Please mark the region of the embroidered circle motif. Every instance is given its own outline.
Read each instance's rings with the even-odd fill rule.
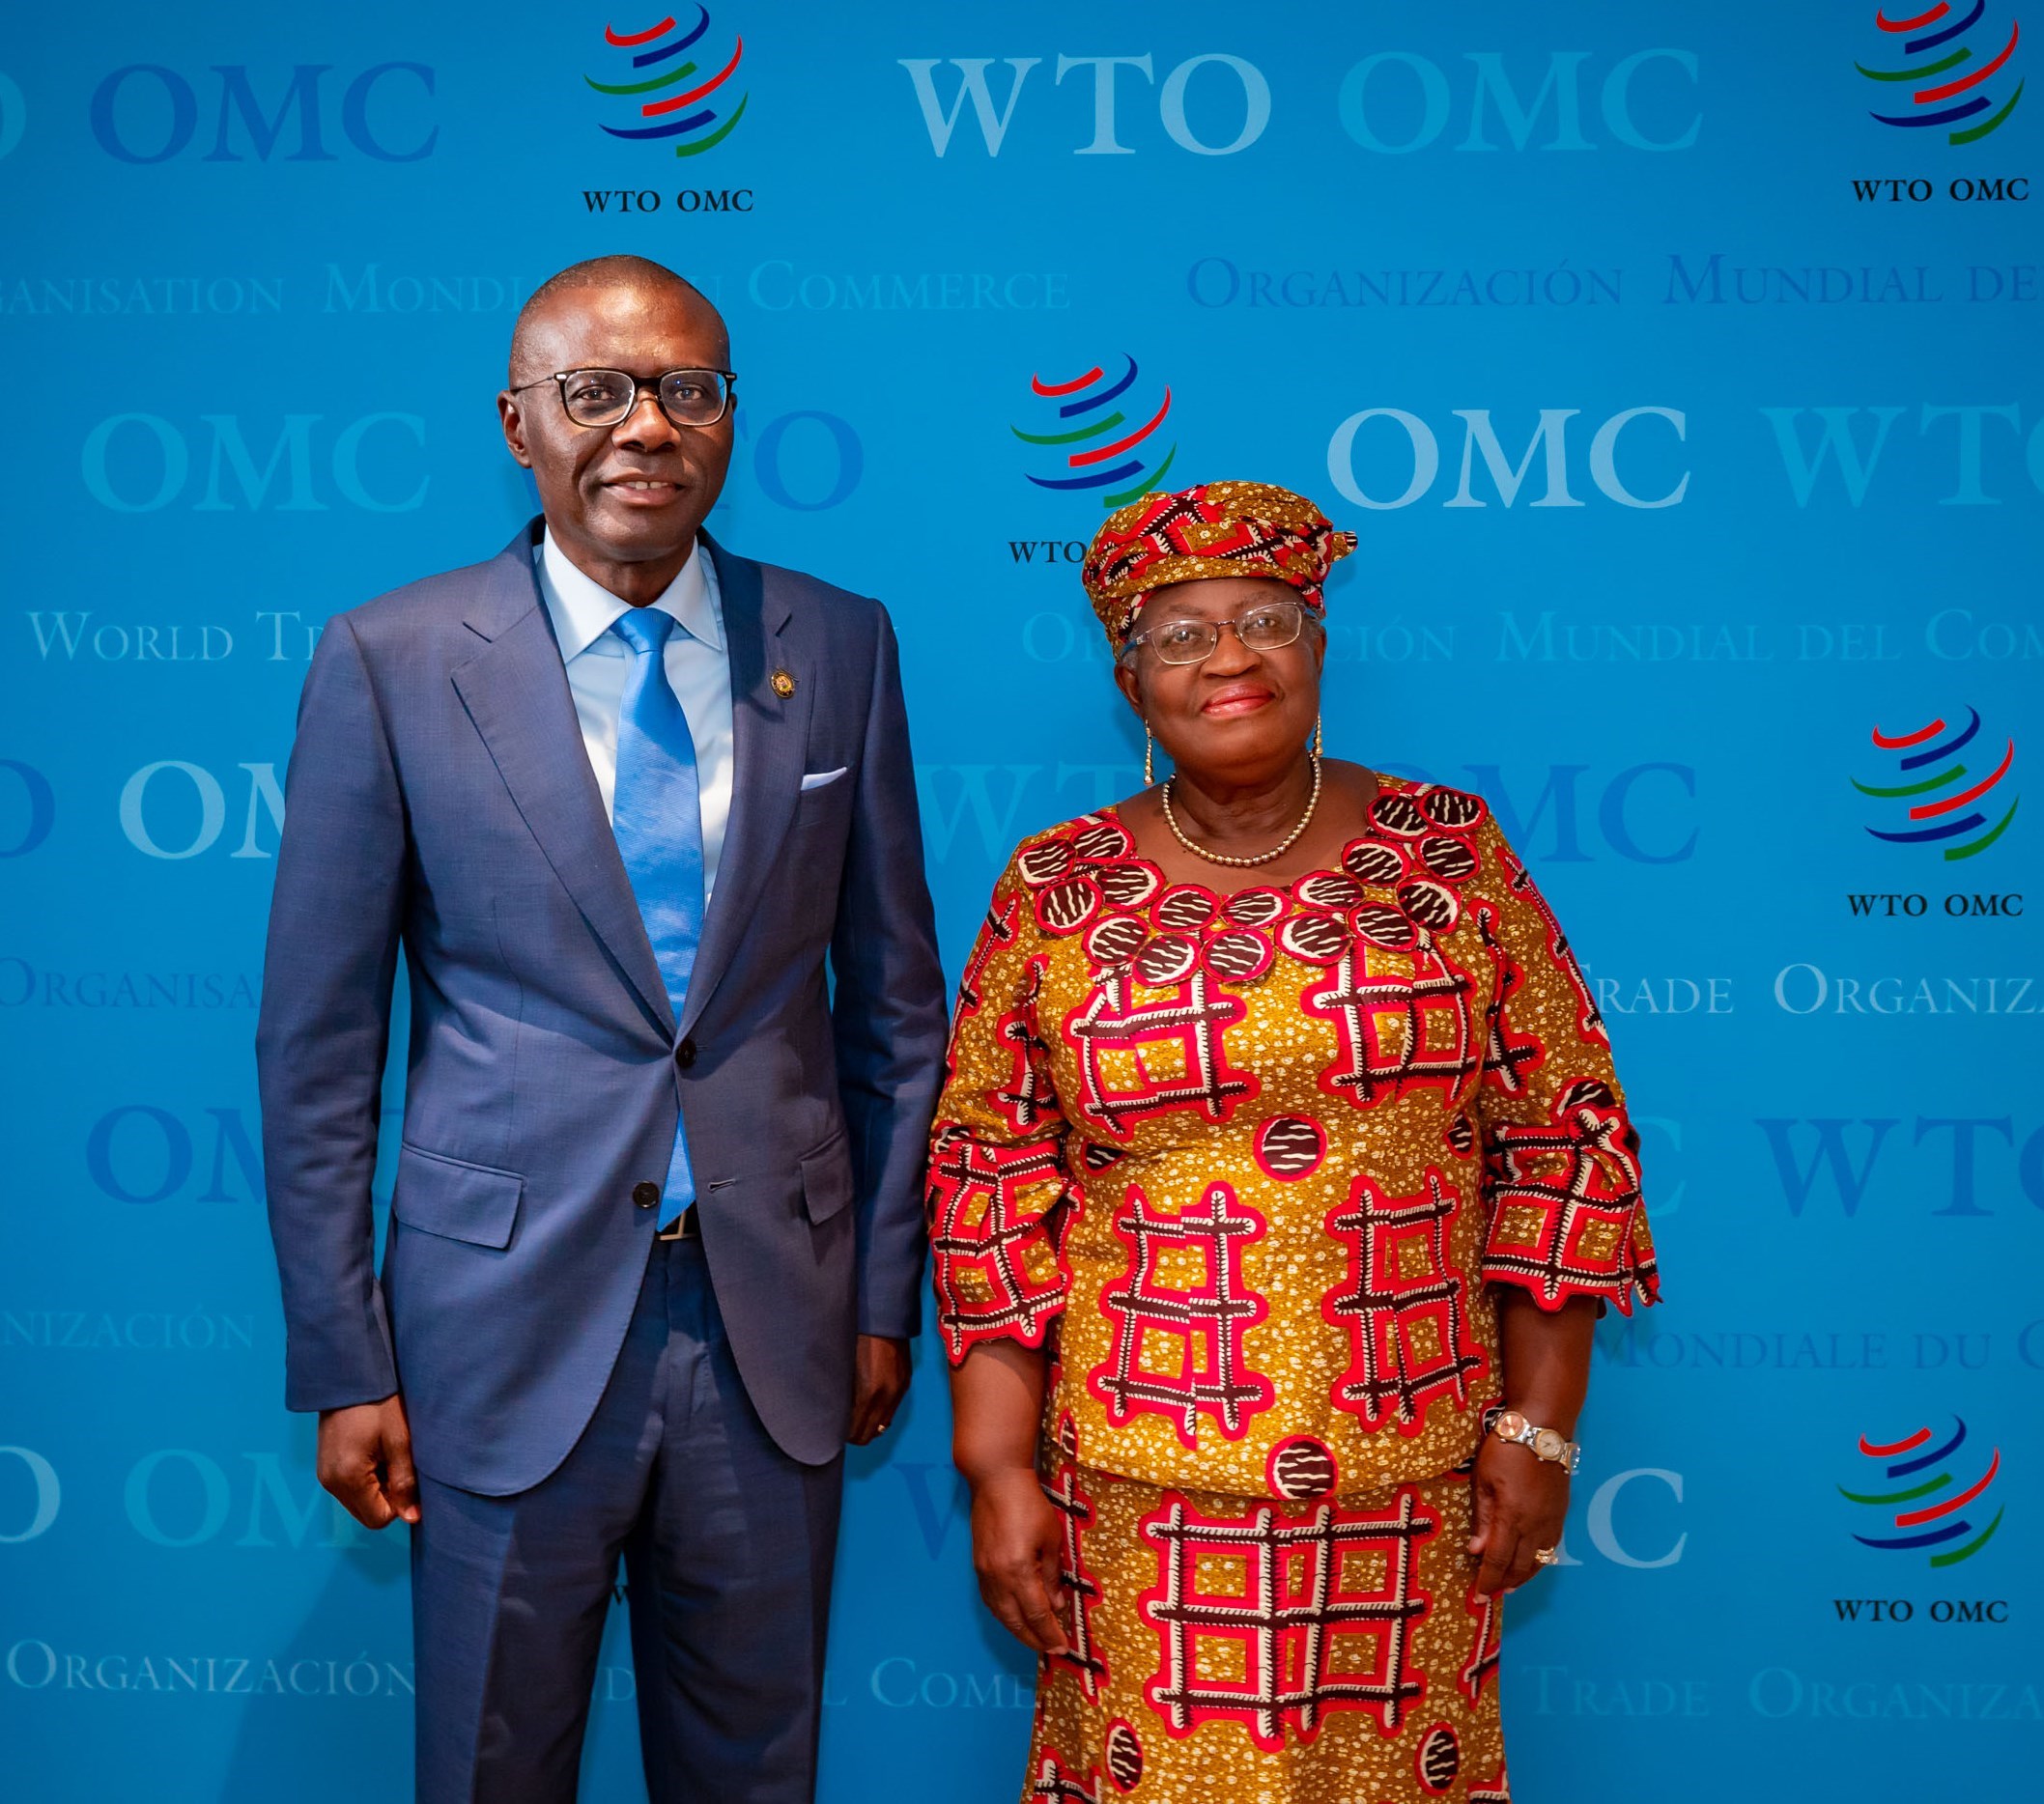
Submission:
[[[1084,944],[1088,956],[1099,965],[1117,965],[1134,957],[1149,938],[1149,929],[1139,916],[1116,913],[1100,919],[1088,934]]]
[[[1124,829],[1111,822],[1101,822],[1080,832],[1071,843],[1072,852],[1077,859],[1087,861],[1103,861],[1121,858],[1131,849],[1132,841]]]
[[[1398,888],[1398,899],[1406,914],[1421,926],[1434,933],[1443,933],[1453,928],[1461,916],[1461,902],[1454,890],[1439,883],[1422,879],[1409,881]]]
[[[1430,823],[1427,815],[1410,796],[1401,793],[1380,794],[1373,803],[1370,811],[1372,820],[1378,830],[1402,838],[1412,838],[1425,832]]]
[[[1359,840],[1348,845],[1343,856],[1343,867],[1360,883],[1385,887],[1394,885],[1405,877],[1406,866],[1405,860],[1397,849],[1378,841]]]
[[[1226,913],[1229,918],[1240,925],[1253,927],[1267,926],[1284,913],[1287,905],[1285,895],[1273,889],[1258,888],[1244,890],[1230,898],[1226,906]]]
[[[1100,892],[1092,878],[1082,875],[1065,880],[1042,891],[1037,900],[1037,917],[1044,932],[1055,937],[1073,933],[1096,913],[1100,905]]]
[[[1137,907],[1148,901],[1160,886],[1161,880],[1154,868],[1139,862],[1130,861],[1106,865],[1094,874],[1094,879],[1104,896],[1117,907],[1128,909]]]
[[[1204,956],[1208,969],[1224,981],[1239,984],[1253,982],[1264,975],[1274,961],[1274,952],[1269,941],[1262,934],[1251,930],[1237,929],[1220,934],[1207,944]]]
[[[1021,854],[1017,861],[1020,873],[1031,886],[1039,888],[1064,876],[1071,866],[1072,857],[1070,846],[1065,841],[1054,840],[1031,848]]]
[[[1156,904],[1154,912],[1157,922],[1163,927],[1184,931],[1197,930],[1207,925],[1216,914],[1216,905],[1212,897],[1198,888],[1183,885],[1166,891]]]
[[[1283,1440],[1271,1449],[1266,1480],[1273,1494],[1288,1502],[1299,1503],[1315,1501],[1331,1493],[1337,1484],[1338,1465],[1330,1449],[1319,1439],[1301,1435]]]
[[[1158,935],[1147,944],[1135,960],[1134,972],[1140,982],[1154,988],[1178,983],[1190,973],[1196,962],[1198,948],[1190,939],[1175,935]]]
[[[1421,1785],[1430,1793],[1437,1795],[1447,1792],[1460,1770],[1460,1747],[1455,1732],[1448,1724],[1440,1723],[1430,1730],[1420,1744],[1416,1757],[1416,1766]]]
[[[1294,888],[1294,893],[1300,902],[1314,908],[1339,910],[1351,906],[1361,898],[1357,884],[1348,876],[1329,872],[1320,872],[1303,877]]]
[[[1125,1793],[1138,1784],[1142,1776],[1144,1762],[1140,1741],[1127,1721],[1118,1719],[1110,1725],[1105,1739],[1105,1752],[1108,1776],[1118,1790]]]
[[[1309,1175],[1320,1166],[1326,1151],[1326,1136],[1320,1124],[1309,1117],[1293,1115],[1273,1115],[1259,1129],[1255,1145],[1256,1158],[1267,1174],[1282,1181],[1294,1181]]]
[[[1352,917],[1356,932],[1376,945],[1391,950],[1405,950],[1417,944],[1418,934],[1411,919],[1402,911],[1385,904],[1364,903],[1354,910]]]
[[[1317,964],[1329,964],[1339,957],[1348,944],[1349,935],[1344,923],[1334,916],[1318,913],[1306,913],[1292,916],[1280,930],[1279,943],[1287,953],[1305,962]]]
[[[1464,840],[1445,834],[1429,834],[1420,841],[1421,860],[1434,875],[1451,883],[1462,883],[1478,869],[1477,856]]]
[[[1487,810],[1482,799],[1464,792],[1431,786],[1419,797],[1420,804],[1429,819],[1440,827],[1456,831],[1463,831],[1481,822]]]

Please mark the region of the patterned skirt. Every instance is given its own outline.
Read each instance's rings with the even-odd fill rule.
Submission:
[[[1457,1475],[1306,1505],[1149,1485],[1063,1460],[1046,1487],[1063,1515],[1071,1653],[1042,1664],[1024,1803],[1093,1804],[1348,1804],[1444,1799],[1494,1804],[1508,1800],[1496,1683],[1501,1606],[1471,1590],[1469,1482]]]

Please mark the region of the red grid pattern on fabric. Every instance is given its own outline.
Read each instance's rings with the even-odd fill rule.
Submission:
[[[1502,1598],[1494,1593],[1483,1593],[1471,1587],[1464,1606],[1476,1624],[1469,1654],[1457,1677],[1457,1687],[1473,1706],[1478,1701],[1486,1678],[1494,1681],[1500,1659],[1502,1624]]]
[[[1362,947],[1351,942],[1334,962],[1326,978],[1303,991],[1302,1003],[1308,1012],[1333,1022],[1339,1035],[1340,1055],[1320,1077],[1320,1088],[1362,1109],[1415,1086],[1433,1085],[1451,1097],[1458,1095],[1479,1064],[1471,1028],[1472,980],[1429,944],[1414,950],[1412,974],[1368,975]]]
[[[1196,1108],[1211,1122],[1225,1122],[1239,1102],[1258,1093],[1258,1080],[1227,1065],[1222,1030],[1243,1019],[1247,1008],[1239,997],[1229,995],[1202,969],[1152,1001],[1135,1001],[1136,985],[1126,970],[1106,975],[1082,1006],[1067,1018],[1065,1029],[1076,1047],[1083,1089],[1076,1107],[1123,1140],[1129,1136],[1128,1122],[1180,1108]],[[1133,1053],[1134,1082],[1119,1085],[1108,1066],[1109,1054]],[[1166,1074],[1152,1077],[1144,1049],[1153,1048]]]
[[[1064,1310],[1068,1280],[1056,1254],[1051,1215],[1062,1203],[1078,1201],[1078,1192],[1065,1181],[1060,1142],[1052,1138],[1014,1147],[995,1146],[953,1128],[940,1134],[932,1151],[927,1196],[942,1327],[953,1363],[976,1341],[1007,1335],[1038,1346],[1049,1322]],[[1020,1194],[1055,1179],[1061,1188],[1039,1207]]]
[[[1265,1223],[1223,1182],[1208,1187],[1199,1207],[1175,1215],[1154,1213],[1141,1188],[1131,1185],[1114,1226],[1131,1252],[1127,1274],[1103,1288],[1099,1307],[1114,1318],[1112,1346],[1107,1364],[1092,1372],[1088,1382],[1117,1426],[1146,1409],[1172,1418],[1179,1438],[1188,1447],[1197,1446],[1199,1417],[1210,1416],[1225,1438],[1239,1438],[1248,1417],[1269,1407],[1275,1395],[1269,1379],[1250,1369],[1243,1343],[1246,1331],[1268,1316],[1268,1302],[1248,1287],[1242,1276],[1243,1245],[1263,1235]],[[1196,1283],[1176,1282],[1196,1269]]]
[[[1452,1263],[1446,1233],[1462,1203],[1436,1168],[1427,1168],[1424,1191],[1407,1197],[1389,1197],[1368,1176],[1354,1179],[1347,1202],[1329,1213],[1327,1228],[1349,1247],[1349,1284],[1323,1299],[1326,1319],[1349,1330],[1352,1361],[1334,1388],[1333,1400],[1374,1429],[1396,1422],[1402,1434],[1419,1433],[1431,1399],[1443,1395],[1467,1407],[1470,1378],[1484,1371],[1487,1361],[1471,1333],[1463,1279]]]
[[[1106,1659],[1095,1644],[1092,1616],[1101,1593],[1098,1579],[1086,1565],[1082,1534],[1093,1526],[1094,1515],[1093,1501],[1079,1485],[1077,1464],[1067,1459],[1060,1462],[1052,1482],[1043,1486],[1047,1498],[1060,1514],[1062,1531],[1061,1579],[1073,1599],[1070,1615],[1070,1649],[1059,1661],[1074,1670],[1087,1701],[1096,1703],[1109,1674]]]
[[[1636,1135],[1605,1085],[1585,1079],[1557,1097],[1550,1125],[1495,1124],[1489,1132],[1486,1183],[1490,1213],[1482,1271],[1487,1281],[1519,1283],[1550,1308],[1571,1294],[1603,1295],[1628,1313],[1634,1282],[1650,1301],[1658,1291],[1658,1271],[1650,1246],[1642,1243]]]
[[[1330,1709],[1368,1709],[1386,1733],[1397,1730],[1406,1706],[1423,1698],[1426,1684],[1410,1654],[1411,1631],[1433,1601],[1417,1583],[1417,1552],[1438,1530],[1438,1519],[1404,1487],[1389,1510],[1361,1513],[1323,1504],[1300,1520],[1287,1521],[1275,1506],[1253,1504],[1240,1518],[1204,1518],[1176,1491],[1141,1525],[1144,1536],[1159,1550],[1159,1579],[1138,1607],[1160,1636],[1159,1671],[1146,1694],[1171,1733],[1182,1735],[1216,1718],[1241,1721],[1261,1747],[1281,1747],[1287,1731],[1311,1741]]]

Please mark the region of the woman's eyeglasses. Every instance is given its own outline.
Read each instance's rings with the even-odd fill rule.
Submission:
[[[1129,657],[1140,644],[1148,642],[1161,662],[1177,665],[1200,664],[1217,648],[1223,627],[1233,630],[1244,647],[1257,652],[1274,651],[1293,642],[1301,635],[1305,610],[1299,601],[1281,599],[1262,603],[1230,621],[1218,622],[1191,619],[1169,619],[1129,636],[1122,654]]]

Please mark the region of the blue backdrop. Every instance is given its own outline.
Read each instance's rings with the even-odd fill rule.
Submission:
[[[494,553],[533,505],[493,412],[515,307],[554,268],[616,248],[667,260],[722,304],[743,376],[738,452],[715,528],[737,548],[886,598],[903,639],[932,883],[952,971],[1013,839],[1136,786],[1138,759],[1073,567],[1110,493],[1225,475],[1297,486],[1363,539],[1330,592],[1329,749],[1483,790],[1585,949],[1641,1124],[1669,1304],[1602,1327],[1566,1564],[1515,1601],[1503,1690],[1519,1796],[1992,1796],[2033,1783],[2039,1756],[2037,1526],[2044,1119],[2036,1102],[2038,834],[2032,772],[2044,434],[2035,192],[2044,104],[2011,0],[1727,11],[1662,4],[1035,7],[717,5],[697,7],[563,5],[105,5],[0,24],[0,307],[7,344],[1,751],[0,1746],[11,1798],[339,1799],[408,1794],[412,1674],[402,1540],[355,1533],[315,1487],[310,1423],[281,1411],[281,1329],[262,1210],[250,1034],[295,700],[321,623],[395,582]],[[925,1338],[915,1396],[883,1447],[853,1458],[825,1729],[825,1795],[978,1804],[1016,1792],[1031,1673],[975,1604],[938,1360]],[[613,1634],[598,1686],[587,1796],[639,1797],[627,1649]],[[1127,379],[1112,437],[1074,440],[1060,407]]]

